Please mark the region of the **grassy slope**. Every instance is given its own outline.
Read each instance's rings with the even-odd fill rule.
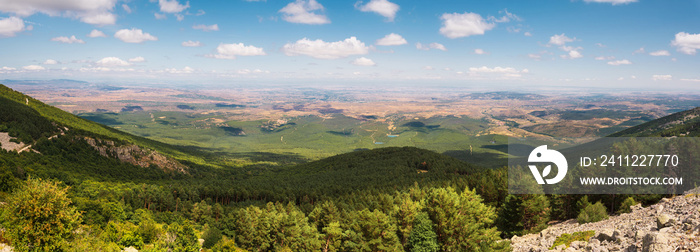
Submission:
[[[124,141],[152,149],[177,159],[187,161],[198,164],[206,164],[203,158],[190,154],[186,151],[173,146],[141,137],[132,135],[79,117],[44,103],[31,97],[18,92],[0,84],[0,96],[20,103],[25,104],[37,111],[42,116],[61,125],[66,126],[71,129],[75,129],[91,133],[108,138]]]

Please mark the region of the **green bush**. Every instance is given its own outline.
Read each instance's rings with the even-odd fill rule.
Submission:
[[[579,224],[594,222],[604,220],[608,218],[607,209],[600,201],[594,204],[589,205],[582,210],[579,214],[577,218]]]
[[[7,200],[7,221],[6,226],[9,237],[16,251],[51,251],[62,250],[66,248],[74,230],[81,221],[81,214],[71,205],[72,201],[67,196],[68,187],[61,187],[58,183],[29,178],[18,190],[15,190]]]
[[[622,203],[620,207],[617,212],[619,214],[626,213],[630,213],[631,211],[631,206],[638,204],[634,199],[633,197],[627,197]]]
[[[204,233],[202,237],[202,239],[204,239],[203,247],[206,248],[211,248],[216,244],[222,239],[222,234],[220,230],[215,227],[209,227]]]
[[[411,252],[435,252],[439,251],[439,245],[437,239],[437,235],[433,228],[433,223],[427,214],[421,212],[416,218],[409,236],[408,241],[408,246]]]
[[[556,238],[556,239],[553,244],[549,249],[551,250],[558,246],[563,244],[564,245],[568,248],[573,241],[588,241],[591,237],[595,235],[595,231],[594,230],[591,230],[587,231],[575,232],[571,234],[569,234],[565,233]]]

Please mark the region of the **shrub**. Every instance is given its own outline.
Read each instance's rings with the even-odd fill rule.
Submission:
[[[17,190],[10,195],[7,204],[7,231],[16,251],[53,251],[65,249],[68,244],[67,240],[71,238],[72,232],[81,221],[81,214],[71,205],[72,201],[67,196],[68,187],[62,187],[57,183],[30,178]]]
[[[204,233],[202,237],[202,239],[204,239],[203,247],[206,248],[211,248],[221,240],[222,236],[222,234],[220,230],[215,227],[209,227]]]
[[[553,244],[549,249],[552,250],[556,247],[563,244],[568,248],[573,241],[588,241],[591,237],[595,235],[595,231],[594,230],[590,230],[588,231],[575,232],[571,234],[569,234],[565,233],[556,238],[556,239]]]
[[[630,213],[631,211],[631,206],[633,206],[637,204],[633,197],[627,197],[622,203],[619,209],[618,210],[618,214],[626,213]]]
[[[577,218],[579,224],[587,223],[591,222],[595,222],[607,219],[608,218],[607,209],[600,201],[594,204],[589,205],[582,210],[579,214]]]
[[[414,222],[413,227],[410,233],[408,240],[408,246],[411,252],[435,252],[439,251],[439,245],[437,240],[437,236],[433,228],[433,223],[427,214],[421,212],[416,218]]]

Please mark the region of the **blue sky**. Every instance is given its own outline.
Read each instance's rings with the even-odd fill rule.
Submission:
[[[396,0],[326,1],[322,0],[216,1],[148,0],[140,1],[97,0],[0,0],[0,79],[50,79],[65,78],[98,82],[160,84],[197,83],[201,84],[290,83],[365,83],[372,84],[414,82],[430,84],[558,86],[637,88],[699,89],[700,85],[700,55],[700,1],[601,0],[483,1],[404,1]]]

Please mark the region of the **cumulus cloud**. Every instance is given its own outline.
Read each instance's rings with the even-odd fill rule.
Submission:
[[[649,55],[654,56],[670,56],[670,53],[666,50],[660,50],[658,51],[650,52]]]
[[[319,39],[315,40],[311,40],[304,38],[293,43],[288,43],[283,46],[282,50],[287,56],[306,55],[314,58],[323,59],[332,59],[341,58],[353,55],[360,55],[368,53],[369,49],[364,43],[353,36],[342,41],[330,42],[326,42]]]
[[[96,1],[74,0],[64,0],[60,1],[50,0],[3,0],[0,6],[0,12],[12,13],[18,16],[23,17],[31,16],[36,13],[42,13],[54,17],[59,16],[79,19],[83,22],[95,25],[103,25],[114,24],[116,21],[116,16],[111,13],[117,1],[118,0],[102,0]]]
[[[186,66],[182,69],[170,68],[166,68],[164,71],[168,73],[177,74],[189,74],[194,72],[195,70],[192,68],[188,66]]]
[[[106,57],[94,63],[97,65],[103,67],[119,67],[132,65],[129,63],[119,58],[115,57]]]
[[[453,38],[467,37],[473,35],[483,35],[487,31],[492,29],[495,27],[495,23],[490,23],[485,20],[479,14],[466,12],[462,14],[456,13],[445,13],[441,16],[441,20],[443,20],[443,25],[439,30],[441,34],[449,38],[455,39]]]
[[[133,29],[124,29],[117,31],[114,35],[114,37],[119,39],[127,43],[142,43],[146,41],[158,41],[157,37],[153,36],[152,35],[148,33],[144,33],[141,29],[131,28]]]
[[[377,46],[378,45],[387,46],[402,45],[407,44],[407,42],[401,35],[393,33],[391,33],[376,41]]]
[[[206,32],[211,31],[218,31],[219,29],[218,24],[208,25],[210,26],[205,25],[201,24],[203,25],[195,25],[191,27],[194,29],[196,29],[201,30]]]
[[[359,66],[375,66],[376,64],[373,60],[363,57],[361,57],[351,61],[351,64]]]
[[[62,37],[55,37],[50,40],[53,41],[70,44],[77,43],[82,44],[86,43],[83,40],[79,39],[77,39],[74,35],[70,37],[60,36]]]
[[[108,37],[102,31],[95,29],[94,29],[86,36],[91,38],[102,37]]]
[[[672,75],[652,75],[652,80],[656,81],[663,80],[672,80]]]
[[[361,1],[356,3],[355,7],[361,11],[366,12],[374,12],[378,14],[387,18],[387,21],[393,22],[395,18],[396,14],[400,7],[396,4],[385,0],[372,0],[363,6]]]
[[[159,20],[165,19],[168,17],[164,14],[158,13],[154,13],[155,18]]]
[[[609,3],[613,5],[627,4],[639,1],[637,0],[583,0],[588,3],[592,2],[599,3]]]
[[[137,57],[136,57],[128,59],[128,62],[137,63],[141,62],[145,62],[146,61],[145,58],[144,58],[140,56]]]
[[[182,42],[182,46],[187,47],[198,47],[202,46],[202,43],[199,41],[194,41],[188,40],[190,41],[186,41]]]
[[[189,5],[189,1],[184,5],[180,4],[177,0],[159,0],[158,2],[160,7],[160,11],[166,13],[179,13],[190,7]]]
[[[531,53],[527,55],[529,56],[528,57],[535,60],[539,60],[543,57],[542,56],[541,54],[537,54]]]
[[[551,37],[550,38],[549,44],[557,45],[558,46],[562,46],[569,42],[572,42],[576,40],[576,38],[570,38],[568,37],[563,33],[559,35],[554,35]]]
[[[416,43],[416,48],[420,50],[426,50],[435,49],[445,51],[447,51],[446,47],[443,45],[435,42],[427,45],[422,44],[420,43]]]
[[[0,37],[12,37],[16,35],[16,33],[21,32],[25,30],[25,25],[23,20],[19,18],[15,17],[10,17],[8,18],[0,19]]]
[[[283,20],[293,23],[310,24],[326,24],[331,22],[324,14],[320,14],[316,13],[317,11],[322,12],[325,8],[315,0],[297,0],[294,2],[290,3],[283,8],[278,11],[283,13]]]
[[[634,51],[633,54],[641,54],[646,52],[644,47],[640,47],[640,48]]]
[[[27,65],[29,66],[24,66],[23,69],[29,71],[36,71],[45,70],[45,68],[41,66],[37,65]]]
[[[522,35],[530,37],[533,35],[529,32],[526,32]]]
[[[477,48],[477,49],[474,50],[474,53],[479,55],[488,54],[487,52],[486,52],[482,49]]]
[[[217,48],[217,54],[212,54],[204,55],[207,57],[221,59],[234,59],[238,56],[250,56],[267,55],[262,48],[256,47],[251,45],[247,46],[242,43],[232,44],[225,44],[221,43]]]
[[[480,67],[470,67],[468,73],[473,76],[480,75],[499,75],[505,77],[513,78],[517,78],[523,76],[521,75],[529,73],[528,69],[517,70],[517,69],[510,67],[501,67],[497,66],[497,67],[490,68],[486,66]]]
[[[51,59],[48,59],[44,62],[42,63],[45,65],[54,65],[59,63],[55,60]]]
[[[700,49],[700,34],[691,34],[683,32],[680,32],[675,35],[675,39],[671,43],[671,45],[677,47],[677,51],[690,55],[695,55],[698,49]]]
[[[614,66],[625,65],[629,65],[633,63],[626,59],[623,60],[610,61],[606,63]]]

